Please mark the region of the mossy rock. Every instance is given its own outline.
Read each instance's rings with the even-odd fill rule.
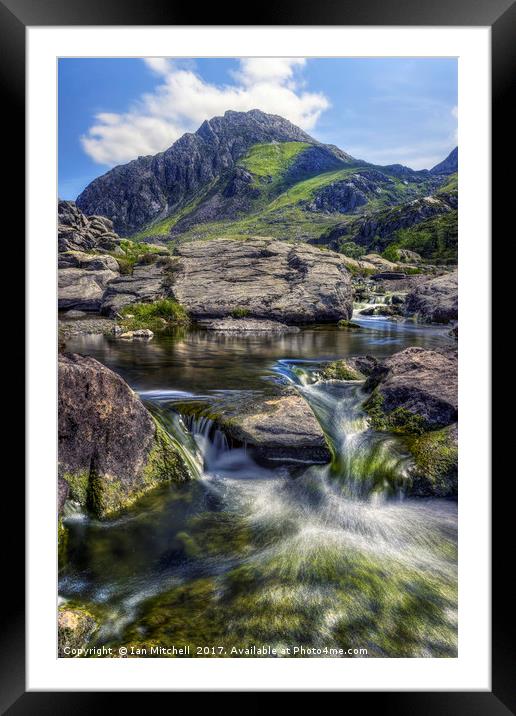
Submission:
[[[447,428],[429,432],[419,436],[414,436],[407,439],[407,446],[414,460],[414,467],[411,472],[412,486],[410,492],[415,495],[450,496],[457,496],[458,460],[458,453],[456,424]]]
[[[58,616],[58,656],[68,658],[73,657],[84,656],[83,650],[97,629],[98,625],[97,621],[93,615],[85,608],[76,606],[64,606],[59,609]]]
[[[328,364],[321,373],[321,378],[324,380],[338,380],[347,381],[364,380],[365,376],[347,362],[344,360],[339,360]]]
[[[374,390],[367,400],[361,405],[368,415],[371,426],[378,431],[414,435],[422,435],[429,427],[424,417],[403,407],[399,407],[387,413],[384,408],[384,397],[378,390]]]
[[[350,320],[342,319],[338,321],[337,325],[339,329],[358,330],[363,330],[361,326],[357,323]]]
[[[126,508],[151,489],[167,481],[181,481],[189,479],[190,475],[179,446],[158,421],[147,409],[122,378],[92,358],[73,354],[62,354],[59,358],[59,456],[61,477],[68,486],[68,498],[100,517],[106,517]]]

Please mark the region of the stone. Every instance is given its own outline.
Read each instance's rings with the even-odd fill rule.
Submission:
[[[137,264],[134,268],[132,275],[122,275],[109,282],[102,299],[100,310],[105,315],[115,315],[124,307],[136,303],[157,301],[156,300],[169,296],[167,267],[158,262],[150,264]]]
[[[150,329],[138,329],[132,332],[134,338],[140,338],[149,340],[153,338],[154,334]]]
[[[289,326],[278,321],[274,321],[263,319],[247,319],[223,318],[225,319],[205,320],[198,321],[199,326],[211,331],[234,332],[270,332],[274,333],[299,332],[299,327],[295,326]]]
[[[413,317],[424,323],[440,323],[445,324],[458,319],[458,274],[456,270],[424,282],[418,285],[407,295],[405,305],[405,315]]]
[[[58,246],[59,252],[78,251],[82,252],[99,248],[116,248],[120,242],[120,238],[113,230],[113,221],[103,216],[86,216],[74,202],[68,201],[58,201]]]
[[[244,311],[247,318],[273,320],[289,324],[298,324],[314,322],[335,322],[341,319],[350,319],[352,314],[352,292],[350,275],[341,255],[304,244],[290,244],[273,239],[256,237],[242,240],[218,239],[185,243],[177,248],[180,260],[172,291],[177,301],[182,304],[194,319],[213,318],[228,318],[236,311]],[[111,283],[109,291],[117,284]]]
[[[217,419],[218,424],[232,438],[245,445],[253,457],[259,460],[267,460],[277,462],[302,462],[325,463],[330,462],[331,454],[320,426],[307,402],[298,393],[285,393],[277,396],[254,399],[250,405],[242,404],[236,411]]]
[[[166,481],[181,481],[189,478],[187,466],[168,435],[122,378],[94,359],[76,354],[60,353],[59,358],[58,425],[58,450],[60,475],[69,484],[69,497],[101,517],[112,514],[129,505],[148,490]]]
[[[80,649],[84,649],[92,635],[94,634],[98,627],[96,620],[88,611],[82,608],[64,606],[59,609],[58,614],[58,656],[61,658],[75,658],[82,655]]]
[[[373,390],[377,401],[368,401],[369,406],[376,405],[387,418],[395,410],[407,417],[407,413],[419,416],[421,428],[426,430],[441,428],[457,421],[458,409],[458,381],[457,352],[452,350],[442,352],[415,347],[411,347],[395,354],[379,363],[366,382],[365,388],[369,391]]]
[[[88,315],[87,312],[78,310],[71,309],[73,310],[70,310],[65,313],[65,317],[68,318],[74,319],[75,318],[82,318]]]
[[[58,309],[74,309],[86,311],[99,311],[106,287],[112,281],[118,277],[118,273],[108,269],[96,270],[91,270],[79,268],[66,268],[58,271]]]

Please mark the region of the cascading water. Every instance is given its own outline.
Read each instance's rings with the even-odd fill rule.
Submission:
[[[366,415],[361,406],[366,397],[363,393],[361,381],[320,381],[320,365],[316,363],[303,364],[296,362],[281,361],[275,369],[278,374],[293,385],[309,404],[317,417],[332,447],[332,464],[326,471],[330,477],[339,479],[342,489],[348,496],[363,498],[374,494],[376,498],[381,494],[394,493],[401,494],[408,464],[406,457],[393,436],[377,433],[369,428]]]
[[[190,645],[194,657],[198,646],[222,645],[227,656],[238,656],[230,650],[250,645],[293,646],[321,650],[309,656],[342,656],[338,649],[367,648],[367,656],[456,656],[456,504],[442,500],[388,499],[397,489],[407,463],[394,437],[372,431],[360,406],[363,399],[361,383],[320,380],[322,360],[268,360],[274,376],[294,386],[311,407],[327,435],[333,454],[332,464],[268,468],[256,465],[243,447],[234,447],[208,417],[179,414],[180,402],[210,398],[189,392],[155,391],[140,394],[174,440],[196,478],[187,483],[167,485],[143,497],[136,508],[113,520],[71,519],[69,526],[68,562],[61,575],[60,593],[65,600],[78,600],[99,614],[104,627],[95,636],[95,645]]]

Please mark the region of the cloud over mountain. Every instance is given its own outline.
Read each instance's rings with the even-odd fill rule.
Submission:
[[[193,69],[185,68],[167,58],[147,58],[143,61],[156,74],[157,84],[153,91],[142,95],[137,102],[124,113],[98,113],[93,124],[81,139],[84,150],[97,163],[111,166],[129,161],[139,156],[157,153],[166,149],[184,133],[196,129],[205,119],[222,114],[227,110],[246,111],[256,108],[284,117],[305,130],[312,130],[323,111],[331,105],[325,94],[304,91],[301,75],[306,60],[299,58],[247,58],[239,60],[239,68],[232,73],[232,83],[219,85],[205,81]]]

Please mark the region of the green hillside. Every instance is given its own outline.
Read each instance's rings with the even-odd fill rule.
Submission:
[[[393,207],[403,207],[420,198],[434,195],[444,202],[457,193],[457,175],[438,177],[408,170],[403,173],[396,167],[378,167],[355,161],[342,159],[338,153],[325,147],[296,141],[255,144],[236,162],[236,166],[206,185],[171,215],[146,227],[130,238],[138,241],[154,239],[175,243],[197,239],[209,239],[220,236],[239,236],[262,235],[287,240],[300,240],[321,243],[337,229],[344,235],[348,227],[360,227],[362,219],[383,221]],[[392,243],[401,248],[410,248],[429,258],[452,258],[454,253],[453,239],[448,233],[454,231],[452,219],[436,219],[417,231],[410,227],[395,235],[384,237],[382,249]]]

